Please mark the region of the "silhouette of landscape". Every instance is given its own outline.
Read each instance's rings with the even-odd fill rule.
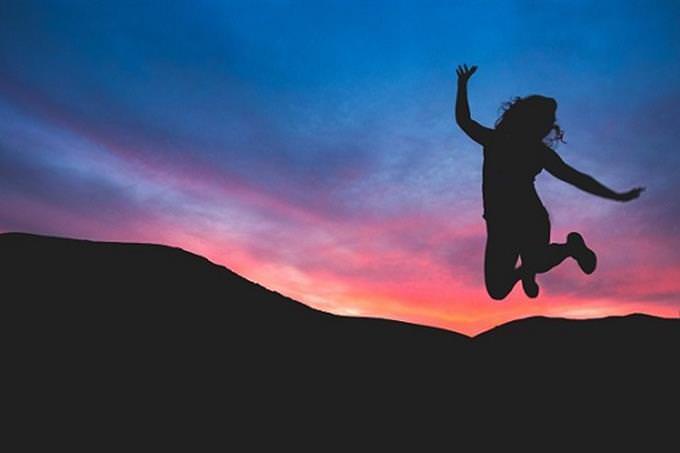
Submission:
[[[160,245],[85,241],[20,233],[0,233],[0,256],[3,293],[2,306],[7,352],[5,367],[13,382],[11,387],[22,399],[17,411],[28,411],[39,402],[42,416],[51,418],[55,427],[64,424],[114,426],[123,418],[152,426],[216,423],[229,413],[246,423],[268,424],[261,417],[291,424],[290,410],[302,411],[312,420],[329,414],[383,420],[396,407],[438,407],[467,415],[475,407],[488,422],[501,415],[482,414],[486,405],[507,401],[504,414],[519,406],[563,417],[579,410],[579,404],[593,398],[601,403],[599,417],[625,417],[617,408],[622,401],[640,408],[637,416],[666,404],[671,408],[678,389],[677,347],[680,343],[680,321],[639,314],[591,320],[572,320],[537,317],[510,322],[472,338],[450,331],[389,320],[338,316],[318,311],[243,278],[228,269],[184,250]],[[360,401],[375,403],[374,414],[357,413]]]

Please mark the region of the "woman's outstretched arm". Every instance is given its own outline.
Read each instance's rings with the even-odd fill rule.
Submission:
[[[467,87],[468,80],[476,70],[476,65],[469,68],[466,65],[458,66],[456,71],[458,78],[458,83],[455,113],[455,117],[458,125],[468,136],[481,145],[487,144],[493,131],[483,126],[471,118],[468,100]]]
[[[616,192],[602,184],[594,178],[577,170],[565,163],[555,151],[549,148],[546,150],[545,169],[554,176],[584,191],[601,197],[618,201],[629,201],[639,197],[640,193],[645,189],[642,186],[623,193]]]

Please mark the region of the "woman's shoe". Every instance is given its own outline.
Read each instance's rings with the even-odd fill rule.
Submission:
[[[536,298],[539,293],[539,287],[535,279],[535,273],[530,276],[525,277],[521,279],[523,289],[526,295],[530,298]]]
[[[587,247],[583,238],[578,232],[570,232],[567,237],[567,246],[569,247],[571,256],[577,261],[577,263],[583,272],[590,275],[595,269],[597,264],[597,258],[595,253]]]

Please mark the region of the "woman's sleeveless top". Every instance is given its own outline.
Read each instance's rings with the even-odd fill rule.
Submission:
[[[534,184],[535,177],[540,173],[544,166],[544,158],[547,146],[541,142],[530,142],[512,139],[502,136],[496,131],[493,139],[484,149],[483,180],[484,219],[512,220],[522,216],[547,214],[536,192]]]

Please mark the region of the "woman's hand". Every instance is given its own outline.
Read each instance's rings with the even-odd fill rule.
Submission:
[[[475,72],[477,70],[477,66],[472,65],[469,69],[466,64],[457,66],[456,72],[458,76],[458,84],[466,84],[470,78]]]
[[[619,201],[621,201],[625,202],[630,201],[639,197],[640,195],[645,189],[644,187],[638,187],[629,191],[619,194],[618,202]]]

